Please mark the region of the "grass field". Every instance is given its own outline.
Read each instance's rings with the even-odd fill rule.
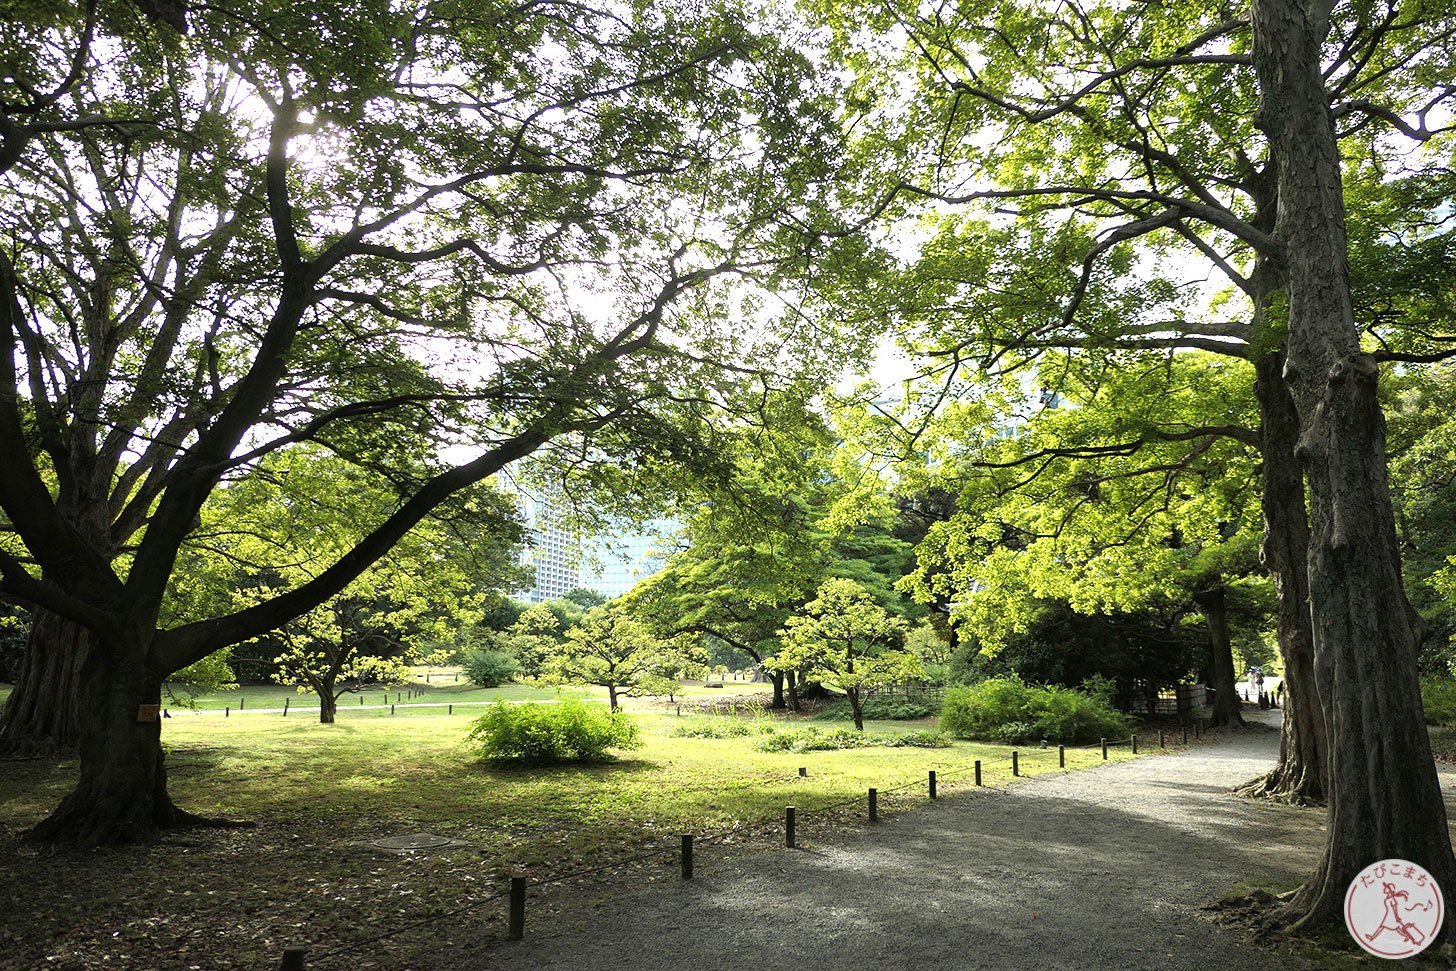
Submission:
[[[520,873],[538,881],[675,843],[683,831],[726,841],[699,851],[699,869],[706,872],[734,846],[779,843],[784,805],[800,809],[800,840],[808,844],[864,817],[864,790],[913,783],[905,792],[881,796],[886,815],[926,803],[925,776],[937,767],[944,794],[969,788],[971,760],[1004,758],[1009,748],[961,743],[947,749],[879,748],[796,754],[756,752],[753,736],[719,739],[671,738],[666,731],[690,717],[637,708],[645,745],[610,765],[530,770],[483,766],[464,743],[471,716],[432,709],[347,713],[332,727],[304,717],[196,715],[166,722],[171,791],[180,804],[196,812],[258,821],[254,830],[194,830],[167,836],[161,848],[123,848],[88,854],[20,845],[17,834],[52,808],[74,781],[75,763],[17,763],[0,777],[0,820],[5,844],[0,879],[0,937],[25,952],[23,968],[45,962],[62,967],[270,967],[283,943],[302,938],[323,950],[364,939],[403,922],[447,911],[503,887],[506,875]],[[483,936],[500,921],[499,908],[486,906],[468,932],[455,921],[371,947],[369,956],[380,967],[406,967],[412,949]],[[371,839],[422,831],[453,837],[467,845],[447,852],[400,857],[368,847]],[[604,874],[607,880],[673,879],[671,857]],[[1057,770],[1055,748],[1024,754],[1025,774]],[[1070,768],[1101,764],[1100,752],[1068,751]],[[1001,761],[985,771],[990,785],[1007,784],[1010,766]],[[926,724],[871,723],[870,730],[906,731]],[[815,808],[846,799],[855,803],[826,814]],[[1111,751],[1114,759],[1130,757],[1125,747]]]

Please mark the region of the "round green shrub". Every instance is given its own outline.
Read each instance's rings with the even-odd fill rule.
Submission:
[[[520,665],[512,655],[506,652],[489,648],[473,648],[466,651],[462,658],[461,666],[468,680],[483,687],[496,687],[511,680],[520,670]]]
[[[474,742],[481,757],[490,760],[536,766],[580,762],[604,762],[612,759],[608,749],[629,750],[641,745],[639,728],[621,711],[613,712],[601,706],[568,699],[559,703],[494,704],[474,723],[468,737]]]

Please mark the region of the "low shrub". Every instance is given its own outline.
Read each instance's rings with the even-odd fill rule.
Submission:
[[[891,734],[871,733],[845,728],[837,728],[825,730],[810,726],[800,729],[767,732],[754,746],[756,750],[767,752],[802,752],[836,750],[870,747],[946,747],[952,743],[942,733],[926,731]]]
[[[1445,677],[1429,677],[1421,679],[1421,693],[1426,722],[1430,725],[1442,726],[1456,723],[1456,679]]]
[[[468,680],[482,687],[496,687],[511,680],[520,670],[520,666],[515,657],[504,651],[488,648],[473,648],[464,652],[461,661],[462,668]]]
[[[628,750],[640,747],[640,734],[636,725],[622,712],[613,712],[602,706],[568,699],[559,703],[495,704],[473,723],[469,736],[484,759],[530,765],[546,765],[576,762],[600,762],[612,760],[608,749]]]
[[[867,699],[862,704],[863,717],[868,720],[914,720],[933,716],[939,711],[939,705],[915,700],[876,697]],[[852,711],[848,699],[841,699],[821,709],[814,717],[818,720],[848,721],[852,719]]]
[[[1130,729],[1127,718],[1111,706],[1105,698],[1062,687],[1028,685],[1014,677],[989,679],[976,684],[953,687],[945,692],[941,713],[941,727],[955,737],[1017,743],[1046,739],[1053,742],[1073,744],[1094,741],[1101,737],[1121,737]]]
[[[752,733],[751,722],[737,719],[716,719],[705,721],[688,721],[672,726],[666,734],[671,737],[685,737],[711,739],[717,739],[746,736]]]

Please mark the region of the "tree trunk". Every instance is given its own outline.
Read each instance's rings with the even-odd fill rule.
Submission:
[[[35,607],[19,678],[0,715],[0,758],[27,758],[48,757],[75,751],[80,739],[79,677],[90,647],[91,634],[74,621]]]
[[[771,703],[771,708],[781,710],[786,707],[784,691],[784,686],[785,678],[782,672],[775,671],[771,673],[771,679],[773,687],[773,699]]]
[[[1226,603],[1226,588],[1222,584],[1194,595],[1194,599],[1205,619],[1210,637],[1210,665],[1212,672],[1212,683],[1215,690],[1212,724],[1216,726],[1243,726],[1236,690],[1236,683]]]
[[[618,691],[617,685],[613,684],[608,684],[610,709],[613,713],[619,710]]]
[[[858,688],[852,687],[845,690],[850,703],[854,723],[856,730],[863,732],[864,727],[861,700]]]
[[[1416,633],[1404,591],[1386,473],[1385,424],[1377,394],[1378,367],[1360,348],[1348,280],[1340,159],[1321,66],[1322,46],[1329,32],[1328,5],[1287,0],[1253,0],[1254,62],[1260,89],[1259,125],[1266,131],[1280,184],[1276,242],[1281,246],[1288,288],[1289,332],[1285,370],[1300,418],[1299,456],[1308,479],[1310,507],[1309,577],[1316,681],[1328,711],[1330,735],[1327,839],[1324,854],[1309,882],[1289,897],[1282,917],[1297,931],[1318,931],[1339,919],[1349,882],[1369,863],[1386,858],[1404,858],[1425,869],[1442,887],[1456,887],[1456,864],[1419,695]]]
[[[797,712],[801,711],[797,687],[797,679],[794,671],[787,671],[784,675],[785,686],[787,697],[787,705],[790,710]]]
[[[320,724],[333,724],[336,719],[338,700],[331,689],[319,692],[320,708]]]
[[[76,788],[53,813],[25,835],[31,842],[71,842],[85,848],[117,842],[143,842],[154,838],[157,829],[182,823],[188,817],[173,805],[167,792],[158,718],[140,721],[140,708],[160,705],[160,680],[132,657],[114,665],[102,657],[105,647],[94,647],[81,669],[80,716],[80,778]]]
[[[1299,805],[1317,805],[1325,801],[1328,764],[1328,728],[1315,677],[1308,569],[1309,529],[1302,472],[1295,454],[1298,435],[1298,414],[1282,374],[1284,354],[1276,351],[1258,359],[1255,389],[1261,412],[1262,496],[1264,531],[1261,557],[1276,590],[1276,635],[1283,663],[1285,684],[1280,753],[1274,769],[1237,790],[1240,794]]]

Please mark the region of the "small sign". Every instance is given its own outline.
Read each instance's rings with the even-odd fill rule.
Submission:
[[[159,716],[160,706],[156,704],[144,704],[138,706],[136,721],[140,723],[156,722]]]

